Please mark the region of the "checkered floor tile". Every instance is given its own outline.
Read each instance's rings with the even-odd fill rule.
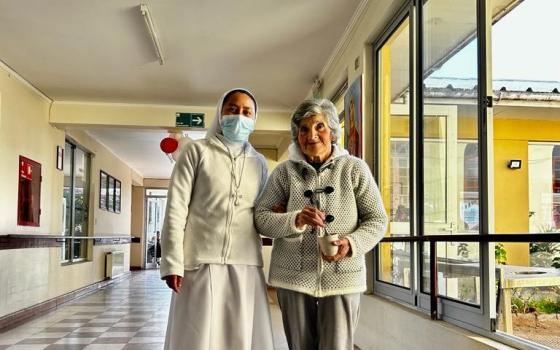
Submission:
[[[67,304],[51,312],[15,328],[0,334],[0,350],[121,350],[154,350],[163,349],[171,292],[159,278],[159,270],[147,270],[133,273],[131,278],[111,285],[87,296]],[[279,350],[288,349],[282,326],[280,313],[277,305],[271,305],[275,347]]]

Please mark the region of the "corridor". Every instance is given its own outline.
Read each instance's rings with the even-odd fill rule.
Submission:
[[[64,305],[54,311],[0,334],[0,350],[39,350],[43,349],[54,350],[121,350],[154,350],[163,349],[168,312],[171,294],[159,277],[159,270],[145,270],[132,273],[132,277],[100,289],[94,293]],[[276,304],[271,304],[275,349],[283,350],[288,348],[282,328],[280,312]]]
[[[159,278],[157,262],[177,262],[165,275],[171,276],[198,263],[198,256],[242,259],[245,266],[263,262],[264,276],[275,286],[301,291],[314,284],[321,287],[307,292],[321,294],[358,292],[352,285],[359,275],[361,297],[352,342],[361,350],[560,350],[560,46],[552,40],[558,29],[559,0],[446,0],[166,1],[0,0],[0,349],[163,349],[172,293]],[[266,182],[279,193],[289,210],[279,223],[264,229],[251,226]],[[351,248],[334,267],[304,256],[317,252],[316,234],[336,235]],[[294,231],[293,219],[310,204],[324,212],[328,230],[306,227],[303,232]],[[275,349],[288,349],[275,292],[268,291]],[[327,120],[321,143],[302,144],[307,116]],[[230,111],[219,97],[232,88],[249,89],[251,98]],[[269,267],[285,268],[285,278],[310,276],[304,283],[276,283]],[[330,112],[296,113],[304,100],[335,107]],[[174,235],[184,242],[175,259],[164,242]],[[371,224],[371,213],[386,213],[389,225]],[[323,148],[321,166],[303,148]],[[243,126],[235,137],[221,126],[235,122]],[[214,144],[220,157],[197,151]],[[374,211],[359,209],[372,202],[384,206]],[[178,218],[172,228],[164,227],[165,216]],[[176,216],[165,209],[179,197],[178,203]],[[174,169],[189,180],[171,181]],[[194,350],[193,341],[183,341],[185,349]],[[261,233],[262,251],[254,238]],[[339,167],[348,160],[360,165]],[[321,282],[332,282],[333,288],[324,288]]]

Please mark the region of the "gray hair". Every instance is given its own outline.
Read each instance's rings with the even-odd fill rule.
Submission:
[[[335,105],[330,100],[324,99],[310,99],[302,102],[296,109],[291,118],[291,132],[292,140],[297,144],[300,122],[304,119],[317,115],[323,115],[326,119],[329,127],[334,138],[333,143],[337,143],[341,135],[341,129]]]

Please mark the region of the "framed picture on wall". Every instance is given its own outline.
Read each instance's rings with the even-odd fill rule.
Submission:
[[[64,148],[60,146],[57,146],[56,163],[56,168],[59,170],[63,170],[64,162]]]
[[[116,179],[109,175],[108,180],[108,195],[107,206],[107,210],[111,212],[114,212],[114,205],[115,187],[115,183]]]
[[[120,180],[118,180],[104,171],[100,171],[100,183],[99,202],[99,208],[105,210],[119,214],[121,211],[121,202],[122,184]]]
[[[114,205],[114,209],[115,213],[120,213],[121,211],[121,181],[117,180],[115,180],[115,190]]]
[[[344,130],[344,144],[349,153],[357,157],[362,157],[362,136],[363,132],[362,130],[363,126],[362,109],[362,76],[360,75],[349,87],[344,98],[344,111],[345,115]]]
[[[107,210],[108,197],[108,174],[102,171],[100,171],[100,182],[99,203],[99,208],[102,209]]]

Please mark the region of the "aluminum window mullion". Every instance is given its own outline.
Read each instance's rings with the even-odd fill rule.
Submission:
[[[479,88],[478,111],[479,155],[479,210],[480,230],[479,234],[484,235],[492,234],[494,230],[493,220],[493,196],[491,184],[493,180],[492,151],[492,124],[487,117],[491,115],[492,101],[491,52],[491,36],[492,20],[491,11],[487,10],[488,0],[477,0],[477,24],[478,84]],[[494,243],[480,243],[480,254],[481,288],[480,293],[483,316],[481,325],[483,329],[495,331],[496,307],[496,296],[494,292],[495,276]]]
[[[424,113],[423,102],[423,95],[424,91],[423,84],[423,49],[424,45],[423,38],[423,0],[415,0],[414,11],[414,34],[411,38],[414,49],[413,62],[414,60],[413,70],[414,72],[413,79],[415,94],[411,100],[415,100],[415,113],[413,116],[414,122],[412,122],[414,142],[414,148],[412,152],[415,164],[415,172],[413,177],[415,194],[415,201],[411,210],[415,222],[416,236],[424,236],[424,209],[423,205],[424,191],[424,164],[423,139],[424,135],[423,128],[423,117]],[[426,304],[423,300],[428,299],[422,290],[423,286],[424,247],[423,243],[416,243],[416,272],[415,279],[417,283],[415,287],[416,296],[416,305],[421,308]]]
[[[75,153],[76,147],[73,143],[69,143],[71,147],[70,172],[70,204],[69,208],[70,210],[70,237],[74,237],[75,232],[74,231],[75,225],[74,227],[75,215]],[[69,262],[73,262],[74,258],[74,239],[71,238],[69,241],[70,247],[70,251]]]

